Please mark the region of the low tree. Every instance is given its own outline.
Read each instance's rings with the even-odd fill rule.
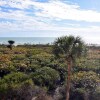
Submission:
[[[8,48],[10,48],[10,50],[12,50],[13,44],[16,42],[12,40],[9,40],[8,43],[9,43]]]
[[[58,58],[64,57],[66,60],[68,66],[68,70],[67,85],[66,100],[69,100],[70,92],[69,94],[70,90],[71,76],[71,69],[73,65],[73,64],[77,58],[78,58],[83,54],[85,49],[84,50],[85,45],[81,38],[80,37],[68,36],[63,36],[65,37],[61,37],[57,39],[54,43],[53,50],[53,52],[57,57]]]

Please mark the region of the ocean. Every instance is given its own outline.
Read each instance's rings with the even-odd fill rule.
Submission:
[[[51,44],[55,41],[56,37],[0,37],[0,44],[8,44],[8,40],[12,40],[15,41],[15,45],[22,44],[49,44],[47,43]]]

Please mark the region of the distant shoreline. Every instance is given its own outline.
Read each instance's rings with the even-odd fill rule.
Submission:
[[[20,45],[29,44],[49,44],[47,43],[51,44],[55,41],[56,37],[0,37],[0,44],[8,44],[8,40],[12,40],[15,41],[15,45],[19,45],[22,44]]]
[[[19,45],[30,44],[30,45],[35,44],[52,44],[55,40],[55,39],[59,37],[0,37],[0,44],[8,44],[8,40],[14,40],[15,41],[15,45]],[[98,43],[85,43],[89,46],[94,46],[92,45],[99,46],[100,46],[100,44]]]

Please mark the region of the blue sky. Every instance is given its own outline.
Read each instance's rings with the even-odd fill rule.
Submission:
[[[100,0],[0,0],[0,37],[57,37],[66,35],[70,35],[80,36],[88,43],[96,43],[100,44]]]

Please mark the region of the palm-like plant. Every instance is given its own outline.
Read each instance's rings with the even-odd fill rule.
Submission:
[[[12,47],[15,42],[16,41],[10,40],[7,42],[9,43],[8,48],[10,48],[11,51],[12,49]]]
[[[53,53],[58,57],[65,57],[68,67],[68,71],[67,84],[67,85],[66,100],[69,100],[70,84],[71,82],[71,69],[73,65],[74,61],[75,63],[76,58],[78,58],[84,53],[85,47],[84,49],[85,45],[83,41],[82,41],[80,37],[68,36],[64,36],[66,37],[61,37],[57,39],[54,43],[53,49]]]

